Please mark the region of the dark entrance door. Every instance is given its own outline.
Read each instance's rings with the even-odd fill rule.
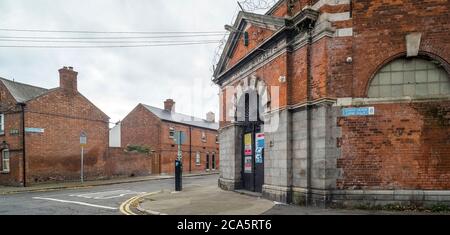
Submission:
[[[263,154],[264,150],[264,138],[260,139],[264,136],[261,129],[262,122],[259,116],[259,96],[256,94],[252,94],[246,93],[242,100],[243,113],[238,116],[242,116],[240,123],[243,129],[242,148],[242,181],[243,189],[255,192],[262,192],[262,187],[264,183],[264,158]]]
[[[205,166],[206,171],[209,171],[210,169],[210,158],[208,153],[206,156],[206,168]]]

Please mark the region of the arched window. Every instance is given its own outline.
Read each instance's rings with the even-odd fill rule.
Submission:
[[[446,96],[450,95],[450,79],[447,72],[440,66],[434,62],[418,58],[409,59],[405,58],[400,58],[391,62],[382,68],[375,76],[370,85],[368,95],[369,98],[381,98],[404,97],[422,98],[440,96]]]

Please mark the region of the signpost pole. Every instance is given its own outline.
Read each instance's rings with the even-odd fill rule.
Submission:
[[[182,144],[184,143],[185,139],[183,132],[179,131],[177,133],[176,131],[175,139],[176,143],[178,146],[177,160],[175,162],[175,190],[178,191],[182,191],[182,174],[183,170],[182,151]]]
[[[81,150],[81,182],[83,185],[84,181],[84,148],[82,145]]]
[[[81,157],[80,174],[80,178],[82,185],[84,182],[84,148],[87,143],[87,136],[85,132],[82,132],[80,135],[80,139],[81,153]]]

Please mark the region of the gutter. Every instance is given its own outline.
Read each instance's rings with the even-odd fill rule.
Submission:
[[[192,127],[189,127],[189,138],[190,142],[189,147],[189,171],[191,174],[192,170]]]

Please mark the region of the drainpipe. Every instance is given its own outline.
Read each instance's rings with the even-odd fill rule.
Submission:
[[[191,174],[192,170],[192,127],[189,127],[189,138],[190,142],[189,147],[189,171]]]
[[[312,56],[312,26],[309,22],[307,25],[307,102],[306,106],[307,118],[307,189],[306,202],[306,206],[310,206],[312,201],[312,182],[311,184],[312,178],[312,155],[311,151],[312,147],[312,113],[311,109],[312,109],[311,105],[312,95],[311,87],[312,83],[312,66],[311,62]]]
[[[23,186],[26,187],[27,187],[26,168],[26,144],[25,139],[26,134],[25,129],[25,108],[26,104],[24,103],[19,103],[17,104],[21,106],[21,122],[22,128],[21,126],[22,132],[22,154],[23,176]]]

